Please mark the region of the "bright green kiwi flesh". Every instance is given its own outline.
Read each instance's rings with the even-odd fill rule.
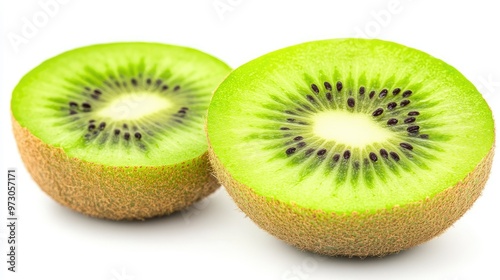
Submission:
[[[24,76],[14,90],[11,102],[11,108],[14,132],[22,158],[33,177],[42,189],[63,205],[92,216],[113,219],[140,219],[167,214],[182,209],[214,191],[218,186],[209,169],[206,138],[203,129],[207,108],[214,90],[230,71],[229,67],[218,59],[194,49],[166,44],[130,42],[95,45],[68,51],[44,62]]]
[[[236,69],[216,90],[209,108],[207,122],[210,157],[217,176],[241,209],[262,228],[299,248],[329,255],[366,256],[392,253],[417,245],[441,233],[465,213],[480,194],[490,170],[494,144],[494,123],[490,109],[474,85],[450,65],[423,52],[391,42],[359,39],[338,39],[306,43],[282,49],[260,57]]]

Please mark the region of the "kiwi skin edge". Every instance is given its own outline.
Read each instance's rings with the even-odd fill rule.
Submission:
[[[390,209],[383,209],[373,212],[344,214],[328,213],[318,210],[310,209],[258,195],[252,189],[237,181],[228,173],[213,151],[209,141],[209,157],[217,178],[226,189],[241,210],[249,216],[258,226],[284,241],[301,249],[329,256],[367,257],[372,256],[383,256],[413,247],[429,240],[442,233],[463,215],[472,205],[476,201],[484,187],[489,176],[494,154],[494,145],[472,172],[454,186],[448,188],[434,196],[402,206],[395,205]]]
[[[42,190],[61,204],[89,216],[114,220],[141,220],[152,217],[166,215],[182,209],[212,193],[220,186],[210,170],[207,152],[197,158],[177,164],[168,166],[137,166],[125,167],[107,166],[68,157],[61,148],[54,147],[46,144],[23,127],[11,116],[14,134],[22,160],[32,177]]]

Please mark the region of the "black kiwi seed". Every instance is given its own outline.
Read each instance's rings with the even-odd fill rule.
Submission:
[[[124,134],[124,138],[125,140],[129,140],[130,138],[130,133],[129,132],[125,132]]]
[[[369,95],[369,97],[371,100],[374,96],[376,92],[375,91],[371,91]]]
[[[302,103],[302,107],[305,108],[305,109],[310,111],[311,109],[312,108],[307,105],[303,104]]]
[[[169,90],[167,89],[169,88],[168,85],[163,85],[161,89],[163,91]]]
[[[102,93],[102,91],[98,89],[95,89],[94,92],[94,94],[99,95],[103,94]]]
[[[392,110],[397,107],[397,103],[395,102],[391,102],[387,104],[387,108],[388,110]]]
[[[390,154],[393,160],[398,161],[400,160],[400,158],[398,154],[394,152],[390,152]]]
[[[400,102],[400,106],[403,107],[407,106],[409,103],[410,105],[410,101],[408,100],[404,100]]]
[[[333,98],[331,92],[327,92],[326,95],[326,97],[328,101],[332,101]]]
[[[375,162],[379,159],[378,158],[376,154],[372,152],[370,152],[369,156],[372,161]]]
[[[343,158],[347,160],[348,159],[351,157],[351,152],[348,150],[346,150],[343,154]]]
[[[86,112],[89,112],[91,108],[91,105],[88,103],[82,103],[83,110]]]
[[[291,118],[287,118],[287,122],[293,122],[291,123],[295,122],[295,119]]]
[[[310,95],[307,95],[306,97],[311,103],[315,103],[315,99]]]
[[[96,128],[95,124],[91,123],[93,124],[91,124],[88,126],[88,130],[90,131]]]
[[[392,93],[394,94],[392,95],[397,95],[398,94],[402,91],[401,90],[400,88],[395,88]]]
[[[286,127],[281,127],[280,130],[290,130],[290,128]]]
[[[146,82],[149,86],[152,82],[152,81],[149,77],[146,81]]]
[[[133,86],[137,86],[137,81],[134,77],[133,79],[132,77],[131,82]]]
[[[78,104],[75,102],[69,102],[69,106],[72,107],[78,107]]]
[[[392,125],[396,125],[398,122],[398,120],[394,118],[392,118],[387,121],[387,125],[392,126]]]
[[[375,110],[372,114],[372,116],[376,117],[377,116],[381,116],[379,115],[383,114],[383,109],[381,108],[379,108]]]
[[[342,89],[343,87],[343,86],[341,81],[338,81],[336,84],[336,88],[339,93]]]
[[[328,82],[324,82],[324,85],[327,90],[330,91],[332,90],[332,87],[330,83]]]
[[[69,112],[70,115],[74,115],[77,114],[77,111],[71,110]]]
[[[326,154],[327,150],[325,149],[320,149],[317,153],[318,156],[322,156]]]
[[[296,115],[293,111],[287,110],[283,112],[285,112],[285,113],[293,115]]]
[[[102,130],[105,128],[106,124],[105,122],[101,122],[99,125],[99,129]]]
[[[302,136],[298,136],[292,139],[295,141],[299,141],[303,140],[303,137]]]
[[[90,122],[88,123],[91,123],[96,122],[94,121],[96,120],[92,119],[88,121]]]
[[[388,94],[388,90],[387,89],[383,89],[379,94],[379,98],[385,98],[387,95]]]
[[[365,91],[365,87],[361,86],[359,89],[359,93],[360,95],[364,95]]]
[[[161,79],[157,79],[155,82],[156,85],[158,86],[162,84],[162,80]]]
[[[187,107],[181,107],[181,110],[185,110],[186,111],[190,109]]]
[[[310,149],[306,150],[305,155],[308,156],[314,152],[315,150],[312,148],[308,148]]]
[[[359,170],[360,165],[359,161],[355,161],[353,164],[353,168],[357,170],[358,168]]]
[[[383,158],[388,159],[388,153],[385,149],[381,149],[380,152],[380,154]]]
[[[286,154],[289,155],[293,154],[294,152],[295,154],[296,148],[294,147],[290,147],[292,148],[289,148],[286,150]]]
[[[406,143],[402,142],[404,143],[400,143],[400,146],[405,149],[409,150],[413,150],[413,146],[410,144]]]
[[[100,99],[99,98],[99,95],[93,94],[92,93],[91,97],[96,100]]]
[[[407,128],[407,131],[411,133],[415,133],[418,132],[420,127],[418,126],[411,126]]]
[[[410,111],[408,114],[408,116],[417,116],[421,114],[417,111]]]
[[[311,84],[311,88],[315,93],[319,93],[319,89],[317,85],[315,84]]]
[[[173,90],[176,91],[180,90],[180,86],[178,85],[176,85]]]
[[[297,145],[297,147],[301,148],[307,145],[306,144],[305,142],[299,142]]]
[[[404,122],[404,123],[409,124],[407,123],[412,123],[416,121],[416,118],[414,117],[409,117],[405,119]]]
[[[428,139],[429,137],[429,135],[427,134],[421,134],[419,137],[423,139]]]
[[[402,95],[404,97],[402,98],[406,98],[412,95],[412,91],[411,90],[407,90],[405,91],[404,91]]]
[[[142,137],[141,133],[137,132],[136,131],[134,135],[137,140],[140,140]]]
[[[349,99],[348,97],[347,103],[349,107],[353,108],[355,106],[355,102],[354,98],[350,97]]]
[[[123,129],[128,129],[128,125],[127,124],[123,124],[122,128],[123,126]]]
[[[332,159],[333,159],[334,162],[338,162],[340,158],[340,154],[335,154]]]
[[[114,132],[115,135],[119,135],[120,134],[120,130],[119,129],[115,129]]]

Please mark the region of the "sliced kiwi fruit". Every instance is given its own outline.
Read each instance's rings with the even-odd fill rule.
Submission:
[[[491,111],[479,92],[466,78],[450,65],[423,52],[391,42],[359,39],[336,39],[305,43],[276,51],[256,59],[236,69],[217,89],[208,110],[207,125],[210,158],[218,178],[241,209],[262,228],[281,239],[302,249],[328,255],[361,256],[380,256],[400,251],[424,242],[443,232],[469,209],[485,185],[491,166],[494,147],[494,124]]]
[[[28,170],[41,189],[62,204],[87,215],[117,220],[124,219],[141,219],[168,214],[183,208],[213,192],[219,185],[213,177],[209,168],[206,139],[203,128],[209,102],[215,87],[230,73],[230,68],[223,62],[207,54],[191,48],[155,43],[137,43],[131,42],[94,45],[69,51],[47,60],[24,76],[14,90],[11,102],[11,109],[14,132],[21,156]]]

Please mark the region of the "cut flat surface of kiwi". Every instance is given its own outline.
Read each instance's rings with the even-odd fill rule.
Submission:
[[[494,125],[491,111],[479,92],[462,74],[444,62],[420,51],[391,42],[357,39],[338,39],[306,43],[276,51],[256,59],[236,69],[218,88],[209,107],[207,127],[211,158],[218,177],[243,211],[263,228],[282,239],[301,248],[324,254],[357,256],[382,255],[399,251],[426,241],[445,230],[471,206],[483,188],[490,169],[494,143]]]
[[[207,157],[207,145],[203,127],[206,111],[214,89],[231,70],[228,66],[214,57],[193,49],[177,46],[153,43],[115,43],[84,47],[61,54],[41,64],[23,77],[14,91],[11,104],[15,134],[21,154],[29,170],[42,189],[63,204],[90,215],[114,219],[138,219],[171,213],[188,205],[213,191],[218,185],[209,173]]]

